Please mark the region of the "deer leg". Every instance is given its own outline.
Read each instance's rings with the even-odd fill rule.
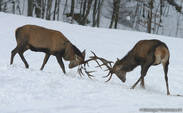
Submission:
[[[131,88],[132,89],[134,89],[141,79],[141,77],[140,77]]]
[[[167,77],[168,69],[169,61],[165,62],[167,63],[163,63],[164,75],[165,73],[165,79],[167,91],[167,95],[170,95],[169,87],[168,82],[168,75]]]
[[[141,67],[141,83],[140,84],[142,88],[145,88],[144,78],[146,74],[144,75],[145,66],[143,64]],[[146,70],[146,72],[147,72],[147,71]]]
[[[13,62],[14,57],[18,52],[18,47],[16,47],[16,48],[12,50],[11,55],[11,57],[10,64],[14,63]]]
[[[44,70],[43,69],[48,60],[50,56],[51,55],[46,53],[44,59],[43,63],[40,69],[40,70]]]
[[[19,55],[24,63],[26,68],[29,68],[29,66],[23,54],[23,52],[19,52],[18,51]]]
[[[140,77],[131,88],[132,89],[134,89],[136,86],[140,81],[141,79],[141,84],[144,89],[145,87],[144,82],[144,78],[150,66],[151,65],[143,65],[141,71],[141,76]],[[142,82],[143,82],[143,83],[142,84]]]
[[[19,47],[18,52],[19,55],[24,63],[26,68],[29,68],[29,66],[23,54],[27,49],[26,46],[25,42],[24,44],[23,42],[22,46]]]
[[[146,89],[145,88],[144,77],[141,78],[141,83],[140,83],[142,88]]]
[[[62,69],[62,70],[64,73],[65,74],[66,73],[64,63],[63,65],[62,56],[60,55],[56,55],[57,60],[59,64]]]

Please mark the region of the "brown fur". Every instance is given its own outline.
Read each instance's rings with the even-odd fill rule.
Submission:
[[[24,41],[28,42],[28,44],[36,48],[48,48],[51,50],[49,51],[53,53],[55,52],[63,49],[66,48],[66,43],[69,43],[69,41],[61,32],[49,29],[44,28],[39,26],[31,25],[26,25],[22,27],[21,27],[16,30],[16,32],[18,32],[16,37],[17,43],[18,44],[22,43],[22,41]],[[27,49],[29,49],[31,48],[27,46]],[[60,46],[61,45],[63,46]]]
[[[57,60],[61,67],[64,73],[65,73],[65,68],[62,59],[63,58],[66,60],[71,61],[70,65],[69,66],[70,68],[74,67],[78,65],[82,62],[84,61],[85,52],[83,52],[83,54],[60,32],[55,30],[53,30],[38,26],[34,25],[24,25],[24,26],[17,28],[15,33],[16,35],[17,46],[12,52],[10,65],[11,64],[13,63],[13,59],[16,53],[20,53],[19,54],[24,63],[27,69],[29,67],[23,55],[23,54],[26,50],[30,49],[33,51],[44,52],[46,53],[43,64],[42,65],[41,70],[43,69],[45,64],[46,64],[48,59],[49,59],[50,55],[52,55],[56,56]]]
[[[148,70],[151,65],[157,65],[161,63],[162,63],[164,69],[166,85],[167,87],[167,92],[168,96],[170,94],[168,84],[168,78],[167,74],[168,72],[169,58],[170,54],[168,48],[165,43],[162,42],[158,40],[141,40],[134,46],[132,50],[130,50],[126,56],[120,60],[116,61],[115,66],[114,64],[113,69],[114,73],[119,77],[120,81],[121,79],[124,83],[126,80],[126,72],[132,71],[133,69],[139,65],[141,66],[141,76],[137,81],[132,87],[132,90],[137,85],[140,80],[141,82],[142,87],[145,87],[144,82],[144,78]]]

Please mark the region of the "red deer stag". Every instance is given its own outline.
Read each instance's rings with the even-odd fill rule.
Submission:
[[[24,52],[29,49],[33,51],[39,52],[43,52],[45,53],[45,57],[41,68],[42,71],[44,67],[48,60],[51,54],[52,55],[56,56],[56,58],[63,72],[66,73],[64,64],[63,63],[62,58],[66,60],[66,61],[70,61],[69,68],[72,68],[77,66],[83,63],[84,61],[85,55],[85,51],[84,51],[81,53],[79,49],[70,42],[61,32],[54,30],[49,29],[34,25],[24,25],[24,26],[17,28],[15,33],[16,37],[17,44],[16,48],[12,50],[11,55],[11,59],[10,64],[14,63],[13,62],[14,56],[18,53],[24,63],[26,68],[29,68],[29,66],[23,55]]]
[[[170,55],[169,50],[165,43],[162,42],[158,40],[141,40],[134,46],[132,50],[130,50],[126,56],[120,60],[118,59],[113,66],[113,67],[110,65],[108,64],[112,63],[100,57],[97,57],[93,52],[94,56],[90,58],[96,61],[99,60],[104,64],[101,64],[97,63],[99,66],[100,67],[104,65],[108,68],[109,72],[107,76],[104,77],[106,77],[110,76],[108,80],[106,82],[110,80],[112,76],[112,74],[116,74],[119,79],[123,82],[127,81],[126,80],[126,72],[129,72],[139,65],[141,66],[141,75],[140,77],[131,88],[132,89],[134,89],[139,82],[141,81],[141,85],[144,89],[145,87],[144,82],[144,78],[148,70],[151,65],[157,65],[161,63],[162,63],[164,69],[165,79],[167,91],[167,95],[170,95],[168,83],[168,77],[167,75],[168,71],[169,59]]]

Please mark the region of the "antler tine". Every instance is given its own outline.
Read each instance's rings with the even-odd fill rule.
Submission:
[[[114,62],[110,61],[109,61],[103,58],[99,57],[92,51],[91,51],[94,56],[90,57],[91,58],[97,62],[98,66],[97,67],[103,68],[101,67],[105,65],[109,70],[112,66],[112,63]],[[97,59],[101,61],[103,64],[99,64],[99,61],[98,63]],[[108,64],[109,64],[109,65],[108,66]]]
[[[104,59],[99,57],[92,51],[91,51],[93,55],[94,56],[89,57],[92,59],[89,59],[90,61],[93,60],[97,63],[98,66],[95,67],[100,67],[102,70],[102,66],[104,65],[104,61],[106,65],[107,64],[107,60]],[[100,64],[97,60],[98,59],[103,62],[103,64]]]
[[[93,55],[97,57],[95,53],[92,51],[91,51]]]
[[[80,65],[78,68],[78,72],[80,76],[83,76],[85,74],[83,73],[87,74],[90,79],[92,79],[92,77],[95,77],[90,73],[96,72],[94,71],[87,71],[86,67],[86,63],[89,68],[89,66],[88,62],[89,62],[96,59],[96,56],[95,58],[96,55],[94,57],[90,57],[90,59],[86,60],[82,63]],[[82,70],[84,70],[84,73],[83,72]]]
[[[94,56],[90,57],[91,58],[95,60],[97,62],[98,66],[95,67],[99,67],[102,68],[102,66],[106,66],[107,68],[108,69],[104,71],[109,71],[109,72],[106,77],[105,75],[104,78],[108,77],[109,75],[109,77],[105,82],[111,81],[109,80],[111,79],[113,74],[112,63],[114,63],[114,62],[106,60],[106,59],[99,57],[92,51],[91,51]],[[101,61],[103,63],[101,64],[100,65],[98,61],[97,61],[97,59]]]
[[[83,70],[82,72],[83,67],[81,66],[78,67],[78,72],[81,77],[84,75]]]
[[[90,52],[94,55],[89,57],[91,58],[85,61],[81,64],[80,65],[79,69],[78,67],[78,72],[80,75],[80,76],[84,75],[85,72],[85,75],[86,73],[91,80],[92,78],[90,77],[95,77],[90,73],[96,72],[94,71],[87,71],[86,68],[86,64],[89,64],[87,63],[93,60],[97,63],[98,66],[95,67],[100,67],[102,70],[102,66],[106,66],[108,71],[110,72],[104,77],[106,77],[110,76],[108,80],[105,82],[108,82],[112,77],[112,73],[113,75],[112,70],[112,63],[114,62],[110,61],[109,61],[101,57],[99,57],[92,51]],[[100,60],[102,63],[101,65],[99,62]],[[83,69],[84,71],[84,72],[83,74]]]
[[[111,75],[110,76],[108,79],[109,80],[104,81],[106,82],[110,81],[110,80],[112,77],[112,73],[111,73],[107,76]]]
[[[93,60],[96,60],[97,58],[96,54],[92,51],[91,51],[94,56],[90,56],[90,59],[89,59],[83,62],[85,63],[82,64],[85,64]]]
[[[112,66],[111,62],[108,62],[106,63],[106,62],[102,64],[99,64],[97,61],[98,66],[95,67],[100,67],[102,70],[102,66],[106,66],[106,65],[108,63],[111,68]],[[108,68],[107,70],[109,70]],[[107,66],[107,67],[108,67],[109,66]]]
[[[84,65],[84,67],[80,65],[79,69],[78,67],[78,72],[81,77],[84,75],[83,71],[81,70],[85,70],[84,71],[88,76],[91,80],[93,76],[94,78],[94,76],[90,74],[96,71],[87,71],[85,67]]]
[[[104,64],[97,64],[99,65],[94,67],[100,67],[100,69],[103,65],[104,67]]]
[[[96,67],[100,67],[102,70],[101,64],[97,61],[97,57],[94,58],[93,56],[93,60],[95,60],[95,62],[96,62],[98,66]]]
[[[115,63],[111,61],[110,60],[109,64],[112,68],[112,63]]]
[[[94,78],[94,76],[89,73],[92,73],[96,71],[86,71],[85,69],[85,72],[91,80],[93,76]]]
[[[109,71],[109,69],[105,69],[107,70],[103,70],[105,71]]]
[[[111,75],[109,74],[113,74],[113,71],[112,70],[108,70],[109,72],[106,76],[103,76],[103,78],[105,78],[109,76]],[[107,70],[106,70],[106,71],[107,71]]]

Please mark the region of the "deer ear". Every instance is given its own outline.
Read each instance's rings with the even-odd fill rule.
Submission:
[[[82,53],[83,58],[85,58],[85,52],[86,54],[85,50],[86,51],[85,49]]]
[[[75,55],[75,60],[78,61],[79,61],[79,56],[77,55]]]
[[[118,61],[120,61],[118,57],[117,60]]]

